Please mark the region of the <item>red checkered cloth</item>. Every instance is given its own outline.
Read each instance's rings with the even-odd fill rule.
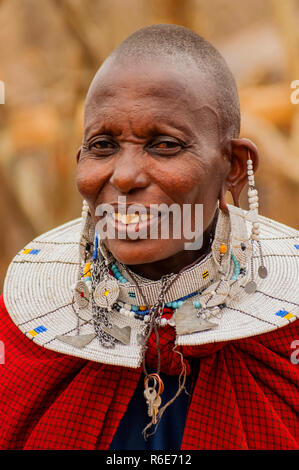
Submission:
[[[5,363],[0,365],[0,449],[48,449],[52,450],[85,449],[108,449],[117,428],[125,412],[142,373],[142,368],[134,369],[96,363],[51,351],[37,345],[23,334],[13,323],[8,315],[1,296],[0,301],[0,340],[5,344]],[[292,363],[290,356],[294,351],[290,344],[299,337],[299,321],[266,334],[239,340],[211,345],[178,348],[184,355],[190,373],[189,358],[200,357],[200,368],[188,410],[181,449],[298,449],[298,388],[299,366]],[[160,329],[160,340],[162,352],[162,372],[177,374],[181,371],[181,360],[178,354],[172,352],[175,330],[167,326]],[[155,337],[151,336],[147,358],[148,367],[155,367]]]

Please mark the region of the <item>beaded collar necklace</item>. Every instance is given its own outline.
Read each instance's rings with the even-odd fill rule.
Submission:
[[[121,329],[112,322],[110,313],[114,310],[127,317],[141,320],[143,325],[137,339],[142,348],[142,361],[145,378],[145,396],[151,421],[144,430],[145,436],[152,425],[156,425],[170,402],[159,409],[161,404],[159,400],[153,406],[157,393],[157,387],[165,388],[160,377],[159,327],[167,325],[176,327],[177,334],[182,335],[217,328],[217,323],[211,322],[211,318],[220,318],[222,310],[225,306],[225,300],[230,293],[234,283],[238,285],[246,270],[247,259],[245,252],[251,252],[246,228],[241,226],[239,218],[233,209],[229,216],[220,211],[215,231],[214,241],[210,239],[211,252],[177,273],[164,276],[158,281],[152,281],[139,277],[123,265],[121,273],[116,261],[95,236],[93,259],[84,265],[83,278],[89,284],[95,333],[101,345],[106,348],[114,348],[117,341],[126,344],[130,343],[131,330],[129,326]],[[154,331],[157,341],[158,368],[154,374],[148,374],[145,362],[145,354],[149,338]],[[184,388],[186,376],[183,362],[177,395],[178,396]],[[238,246],[229,228],[238,223]],[[132,279],[133,283],[129,281],[128,276]]]
[[[229,216],[220,211],[214,238],[210,251],[205,258],[193,266],[185,269],[175,283],[172,278],[163,277],[159,282],[138,277],[138,287],[130,277],[130,272],[117,263],[118,270],[129,282],[121,282],[111,269],[115,260],[109,257],[101,243],[97,244],[89,211],[85,207],[82,219],[75,220],[37,238],[16,255],[9,268],[4,285],[4,300],[13,320],[21,331],[41,346],[63,353],[102,363],[128,367],[139,367],[142,363],[144,350],[150,332],[158,330],[171,316],[172,326],[168,323],[168,328],[176,328],[175,346],[198,345],[238,339],[265,333],[284,326],[295,320],[299,313],[299,300],[294,281],[299,275],[298,251],[299,247],[298,231],[261,216],[229,206]],[[150,389],[156,390],[158,397],[163,387],[159,380],[158,367],[157,374],[152,378],[147,376],[147,400],[153,399]],[[150,321],[137,319],[132,305],[149,308]],[[117,303],[130,312],[130,317],[114,308]],[[184,373],[182,369],[179,391],[183,385]],[[264,259],[269,275],[265,278]],[[261,225],[257,240],[257,224]],[[97,253],[97,259],[93,259],[93,252]]]

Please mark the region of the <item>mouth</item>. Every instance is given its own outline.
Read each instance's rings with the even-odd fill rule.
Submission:
[[[161,215],[159,214],[156,215],[152,214],[125,214],[116,212],[114,213],[107,214],[107,225],[112,227],[119,235],[125,236],[133,238],[134,235],[134,240],[137,238],[146,238],[151,230],[158,225],[161,220]]]
[[[161,222],[169,213],[165,210],[158,209],[153,206],[147,207],[142,205],[140,209],[136,208],[137,204],[134,204],[134,208],[132,205],[123,206],[119,205],[112,209],[113,208],[107,209],[101,223],[107,223],[107,234],[109,239],[118,238],[123,239],[130,238],[134,240],[138,238],[153,238],[157,239],[159,237],[158,233]]]

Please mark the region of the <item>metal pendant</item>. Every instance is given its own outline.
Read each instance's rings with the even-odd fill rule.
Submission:
[[[146,342],[146,340],[145,336],[144,336],[141,334],[137,334],[137,343],[142,346],[144,346]]]
[[[251,294],[255,292],[257,288],[257,286],[256,282],[252,280],[253,281],[250,281],[246,284],[244,288],[246,293],[249,294]]]
[[[112,306],[118,298],[119,294],[119,287],[117,281],[108,279],[100,282],[96,288],[93,295],[95,303],[100,307],[106,308]]]
[[[266,267],[261,265],[262,266],[259,266],[258,270],[258,274],[260,278],[265,279],[267,277],[268,273],[267,269]]]
[[[230,287],[229,282],[225,280],[222,280],[212,284],[207,288],[204,291],[201,296],[201,300],[202,300],[206,307],[214,307],[218,305],[223,304],[228,295],[230,291]]]
[[[201,319],[197,317],[197,309],[193,305],[193,303],[186,302],[180,307],[176,310],[174,315],[175,319],[176,331],[178,335],[190,334],[193,333],[213,329],[219,325],[206,320]]]
[[[119,326],[114,325],[110,328],[102,324],[101,329],[106,333],[110,335],[118,341],[127,346],[130,342],[131,332],[131,327],[129,326],[121,328],[117,327]]]
[[[84,348],[87,345],[97,336],[94,334],[85,334],[87,335],[82,335],[72,336],[62,335],[56,336],[56,339],[70,345],[80,349]]]
[[[76,303],[79,308],[86,308],[89,304],[90,293],[86,284],[84,281],[78,280],[75,286],[74,293],[74,298]]]

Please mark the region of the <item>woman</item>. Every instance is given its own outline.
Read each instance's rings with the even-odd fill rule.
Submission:
[[[0,446],[8,449],[296,449],[298,428],[297,405],[298,368],[290,361],[291,345],[298,330],[299,294],[296,284],[299,272],[297,231],[258,215],[258,196],[254,184],[254,173],[258,164],[257,148],[248,139],[240,139],[240,110],[235,82],[222,57],[209,43],[196,34],[180,26],[158,25],[141,29],[124,41],[101,66],[92,83],[86,99],[84,138],[77,156],[77,186],[84,199],[82,219],[75,220],[37,238],[15,257],[6,277],[2,307],[3,340],[6,347],[6,363],[1,368],[1,418],[5,417]],[[249,212],[238,208],[238,197],[248,182]],[[232,194],[235,206],[228,206],[224,200],[228,189]],[[166,227],[170,236],[162,236]],[[180,228],[180,237],[173,235]]]

